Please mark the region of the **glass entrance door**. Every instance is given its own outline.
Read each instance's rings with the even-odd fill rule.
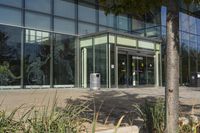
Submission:
[[[132,87],[137,85],[138,83],[137,77],[138,77],[137,67],[138,65],[137,66],[138,62],[137,61],[137,57],[132,55],[128,55],[128,87]]]
[[[127,87],[127,55],[125,54],[118,54],[118,87],[121,88]]]
[[[121,88],[128,88],[138,86],[154,85],[155,84],[155,80],[154,61],[154,57],[152,57],[145,55],[144,56],[142,55],[140,56],[128,53],[129,52],[123,52],[125,53],[120,52],[118,55],[118,87]]]

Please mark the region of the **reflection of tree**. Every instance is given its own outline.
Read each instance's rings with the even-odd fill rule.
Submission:
[[[36,58],[34,62],[31,63],[28,67],[26,71],[27,71],[28,75],[28,80],[29,84],[39,84],[39,85],[44,83],[45,81],[45,75],[43,71],[41,69],[42,66],[46,64],[50,57],[49,54],[48,57],[44,60],[46,61],[41,61],[41,58],[39,57]]]
[[[1,64],[0,67],[0,85],[8,85],[8,83],[12,81],[11,80],[10,78],[15,79],[20,79],[21,77],[22,76],[18,76],[18,77],[13,74],[10,70],[9,68],[10,66],[8,62],[4,61],[2,66]]]
[[[6,46],[6,42],[8,39],[9,38],[7,34],[6,36],[6,33],[2,32],[0,32],[0,49],[4,48]]]
[[[72,48],[70,47],[71,41],[70,39],[65,39],[61,40],[61,44],[57,44],[57,46],[55,48],[55,53],[54,51],[55,57],[55,63],[56,77],[58,77],[57,82],[63,84],[63,83],[66,84],[66,83],[68,84],[73,83],[74,80],[73,69],[72,69],[73,67],[71,63],[73,62],[71,62],[74,58],[74,53],[72,52]]]
[[[0,85],[7,85],[15,80],[22,78],[19,76],[15,76],[13,72],[10,70],[12,70],[11,66],[9,62],[12,60],[12,61],[17,60],[17,49],[16,51],[15,47],[8,46],[7,42],[9,38],[8,34],[5,32],[0,31],[0,60],[1,58],[0,65]]]

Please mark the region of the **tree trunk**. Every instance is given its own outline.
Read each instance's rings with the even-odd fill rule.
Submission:
[[[166,67],[166,86],[165,90],[166,100],[166,133],[177,133],[178,131],[178,126],[179,106],[179,9],[177,1],[172,0],[168,0],[167,22],[167,47],[166,52],[167,56]]]

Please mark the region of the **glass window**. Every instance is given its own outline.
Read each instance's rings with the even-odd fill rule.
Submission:
[[[55,9],[54,13],[55,15],[65,17],[71,18],[75,18],[75,5],[72,0],[55,0],[54,5],[54,11]]]
[[[180,21],[179,19],[180,23],[180,29],[183,31],[189,32],[189,16],[183,13],[180,13]]]
[[[197,34],[200,35],[200,19],[196,19],[197,23]]]
[[[0,17],[1,15],[0,23],[2,23],[14,25],[21,25],[22,21],[21,21],[22,19],[21,10],[9,8],[4,7],[0,7]]]
[[[111,30],[109,31],[114,30],[112,28],[103,26],[99,26],[99,31],[102,31]]]
[[[182,66],[181,64],[182,68],[182,81],[183,85],[188,85],[189,81],[189,64],[188,66],[189,62],[189,49],[188,51],[189,47],[189,34],[182,32],[181,37],[182,38],[181,43],[181,54]]]
[[[117,27],[120,29],[124,30],[128,30],[128,20],[129,20],[127,16],[118,16],[117,19]]]
[[[78,25],[79,30],[79,34],[87,34],[96,32],[96,26],[94,25],[83,23],[80,22]]]
[[[33,28],[36,28],[46,30],[50,30],[50,16],[37,13],[27,12],[26,11],[25,18],[25,26]]]
[[[161,24],[165,26],[166,26],[167,12],[167,8],[162,6],[161,11]]]
[[[132,18],[132,33],[135,34],[142,36],[144,36],[144,32],[145,26],[144,19],[142,18]]]
[[[85,4],[80,3],[78,7],[79,8],[78,11],[78,16],[79,20],[80,20],[88,22],[96,23],[96,11],[94,6],[89,6]]]
[[[197,72],[196,68],[197,64],[196,65],[197,57],[197,37],[194,35],[190,34],[189,50],[190,62],[190,75],[196,73]]]
[[[25,3],[26,9],[29,9],[42,12],[49,13],[51,12],[51,0],[25,0]]]
[[[71,36],[62,35],[56,34],[54,49],[54,84],[57,85],[74,85],[75,81],[75,37]]]
[[[196,34],[196,29],[197,31],[196,26],[196,18],[191,16],[189,18],[189,27],[190,33],[192,33]]]
[[[107,63],[107,58],[108,56],[106,51],[107,47],[106,48],[107,44],[96,44],[95,47],[95,71],[96,73],[100,73],[101,75],[101,86],[103,87],[107,87],[107,65],[106,67]]]
[[[108,14],[106,15],[104,11],[100,10],[99,13],[99,24],[106,26],[113,27],[114,27],[114,17],[116,17],[112,14]]]
[[[0,4],[3,4],[12,6],[21,7],[22,5],[22,0],[0,0]]]
[[[54,29],[56,32],[60,32],[65,33],[75,34],[75,22],[71,20],[63,19],[59,18],[55,18],[54,21]]]
[[[200,36],[197,36],[198,41],[197,39],[198,42],[197,43],[197,47],[198,51],[197,50],[198,54],[197,52],[198,60],[198,72],[200,72]]]
[[[13,85],[20,85],[20,78],[21,80],[20,71],[21,53],[21,31],[23,31],[19,28],[10,27],[6,26],[0,26],[0,86]]]
[[[149,12],[147,12],[145,16],[146,28],[154,27],[160,25],[161,21],[160,18],[161,20],[161,14],[160,9],[156,9],[154,10],[153,10]]]
[[[50,83],[50,35],[48,32],[44,32],[32,30],[26,30],[25,41],[25,53],[24,57],[25,61],[24,66],[25,76],[25,80],[24,78],[25,85],[49,85]]]

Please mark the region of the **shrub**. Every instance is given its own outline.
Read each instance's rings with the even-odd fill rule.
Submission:
[[[48,104],[47,106],[42,108],[43,109],[38,109],[34,106],[29,108],[20,118],[14,119],[16,113],[22,106],[19,107],[12,111],[10,115],[6,115],[6,111],[0,111],[0,133],[6,132],[7,133],[13,133],[17,132],[24,133],[79,133],[85,131],[85,128],[83,123],[87,121],[82,116],[82,114],[86,112],[88,105],[87,107],[86,103],[78,105],[74,104],[68,104],[63,108],[58,108],[56,100],[56,96],[55,99],[51,108],[49,108]]]
[[[157,102],[151,102],[145,101],[145,104],[141,105],[142,106],[136,105],[133,106],[136,108],[137,112],[144,121],[144,128],[150,133],[163,133],[164,131],[164,126],[165,114],[165,110],[164,101],[162,99],[158,99],[158,100],[155,101]]]

